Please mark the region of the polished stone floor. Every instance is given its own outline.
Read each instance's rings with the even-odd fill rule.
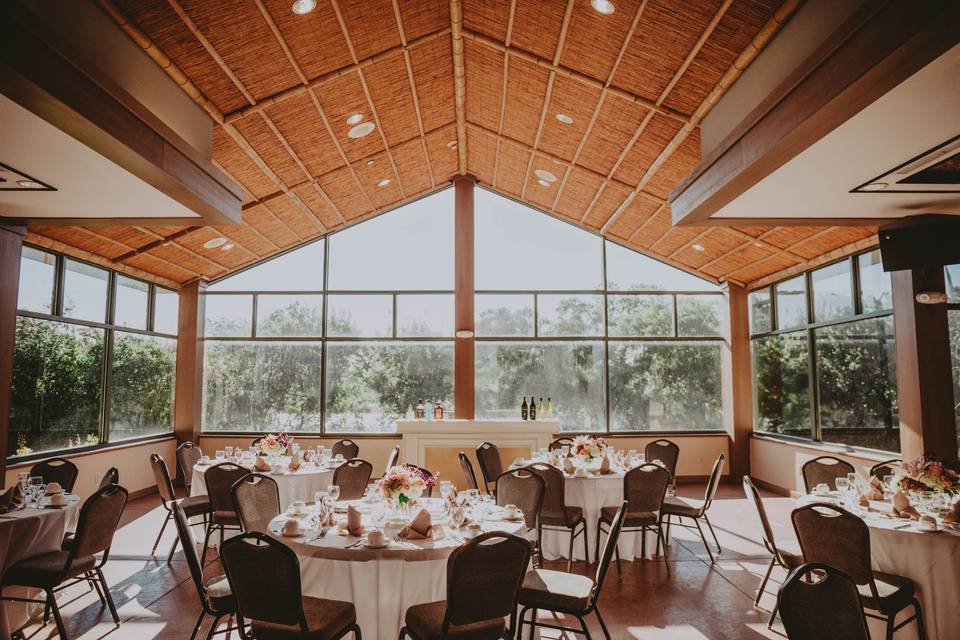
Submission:
[[[784,638],[765,627],[782,573],[775,573],[759,610],[752,605],[755,591],[770,559],[759,541],[758,522],[739,485],[722,485],[710,513],[723,550],[712,566],[697,533],[674,527],[674,540],[668,554],[673,576],[668,577],[663,562],[625,562],[622,577],[612,567],[602,591],[600,606],[613,638],[628,640],[702,640]],[[72,639],[188,639],[200,607],[183,555],[178,552],[170,566],[164,561],[173,537],[173,527],[169,525],[156,560],[148,555],[164,514],[156,496],[131,502],[126,508],[106,572],[122,621],[118,629],[92,592],[81,586],[62,592],[59,599]],[[788,522],[792,500],[765,494],[767,507],[779,538],[792,538]],[[58,637],[54,625],[36,625],[25,628],[26,637],[37,640]],[[703,485],[681,485],[681,495],[702,496]],[[599,626],[594,619],[588,620],[594,638],[601,638]],[[577,562],[573,570],[582,573],[596,569]],[[558,638],[561,632],[544,629],[542,638]],[[215,562],[206,568],[209,575],[222,572]],[[549,563],[551,568],[565,569],[565,563]]]

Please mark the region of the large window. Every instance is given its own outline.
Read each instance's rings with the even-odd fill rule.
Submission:
[[[204,430],[214,431],[390,432],[398,419],[412,413],[417,404],[441,402],[448,413],[454,412],[454,191],[447,189],[212,284],[205,295]],[[488,191],[479,188],[475,192],[475,375],[476,411],[478,419],[518,418],[522,397],[550,400],[563,431],[611,431],[721,429],[721,347],[725,304],[718,286]]]
[[[8,449],[13,457],[137,438],[172,431],[178,304],[177,292],[30,246],[24,246],[21,261]]]
[[[889,275],[883,272],[878,251],[871,250],[749,294],[755,391],[755,428],[760,431],[894,452],[900,452],[891,290]]]

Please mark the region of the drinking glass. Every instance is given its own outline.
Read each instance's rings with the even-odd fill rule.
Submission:
[[[39,504],[40,498],[44,491],[44,479],[40,476],[30,476],[29,478],[30,492],[33,498],[33,501]]]
[[[22,472],[18,474],[18,481],[22,493],[26,494],[29,487],[30,476],[29,472]]]
[[[885,475],[882,480],[885,491],[885,499],[889,495],[895,493],[895,485],[894,487],[896,477],[893,475]]]
[[[225,450],[216,450],[215,453],[215,457],[218,462],[220,462],[224,460],[225,456]]]
[[[298,454],[301,449],[301,447],[299,443],[295,442],[291,444],[291,449],[294,455]]]
[[[835,481],[837,491],[844,493],[849,489],[849,482],[847,478],[843,477],[838,477]]]
[[[561,451],[562,457],[566,458],[568,456],[570,449],[569,445],[562,445],[560,449],[561,449]]]
[[[315,500],[314,501],[316,506],[321,506],[325,500],[328,495],[326,491],[316,491],[314,496]]]
[[[327,492],[333,502],[337,501],[340,495],[340,487],[337,485],[329,485],[327,488]]]
[[[465,519],[465,514],[464,507],[456,506],[451,509],[450,516],[451,523],[454,528],[458,529],[462,527],[464,523]]]

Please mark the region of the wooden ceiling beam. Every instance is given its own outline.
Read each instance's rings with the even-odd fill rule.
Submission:
[[[82,227],[74,227],[71,232],[79,232],[84,235],[93,236],[96,240],[110,243],[125,250],[126,253],[137,250],[137,247],[95,231],[95,230]],[[198,272],[183,265],[163,258],[154,254],[149,254],[152,259],[155,259],[171,267],[188,271],[199,277],[203,277],[205,272]],[[212,264],[215,270],[223,272],[228,270],[228,267],[209,260],[201,256],[197,256],[203,261]]]
[[[877,246],[877,237],[871,236],[854,242],[807,260],[802,263],[763,277],[747,283],[748,289],[752,290],[799,274],[836,260],[873,248]]]
[[[784,247],[779,247],[763,241],[763,247],[772,252],[760,259],[731,271],[727,275],[731,275],[767,262],[783,254],[788,255],[801,263],[805,263],[808,259],[793,252],[794,248],[822,236],[826,235],[835,230],[836,227],[827,227],[816,232],[810,235],[793,242]],[[730,255],[738,252],[754,243],[751,241],[737,247],[726,255]],[[763,234],[765,237],[776,230],[776,227]],[[872,239],[876,243],[876,239]]]
[[[496,188],[500,157],[501,143],[502,141],[500,135],[502,133],[505,119],[508,85],[509,63],[509,53],[503,53],[503,64],[501,88],[501,96],[499,118],[497,132],[492,186]],[[511,0],[508,15],[507,26],[505,36],[505,45],[509,47],[511,41],[516,7],[516,0]]]
[[[458,168],[461,175],[465,175],[467,171],[466,126],[465,91],[465,70],[463,32],[462,0],[450,0],[450,13],[454,76],[454,93],[457,133]]]
[[[221,269],[227,270],[231,269],[230,265],[224,263],[211,257],[204,255],[188,247],[177,240],[173,240],[166,243],[183,251],[202,261],[210,263]],[[137,226],[132,228],[139,232],[157,239],[161,239],[166,240],[166,237],[146,227]],[[234,247],[249,255],[256,256],[256,254],[240,243],[230,240]],[[195,230],[210,229],[210,227],[201,227]],[[186,236],[180,236],[181,239]],[[128,248],[136,248],[131,246]]]
[[[747,248],[756,242],[761,241],[766,237],[775,232],[780,228],[775,227],[766,230],[759,235],[727,252],[710,260],[699,267],[699,268],[704,270],[718,263],[724,259]]]

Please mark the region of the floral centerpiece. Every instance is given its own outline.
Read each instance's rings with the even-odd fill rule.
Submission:
[[[581,435],[574,438],[571,453],[575,456],[580,457],[586,463],[590,463],[603,457],[608,446],[603,438],[586,435]]]
[[[379,482],[377,486],[382,495],[396,507],[403,507],[413,503],[429,488],[435,483],[433,477],[425,474],[418,468],[406,465],[399,465],[391,468]]]
[[[941,460],[930,454],[926,454],[911,461],[903,461],[897,464],[898,470],[895,481],[899,490],[905,493],[919,493],[923,492],[944,493],[954,495],[960,492],[960,473],[948,466]]]
[[[266,456],[275,456],[284,455],[288,450],[294,439],[286,433],[282,432],[276,435],[269,434],[260,439],[257,445],[259,453]]]

